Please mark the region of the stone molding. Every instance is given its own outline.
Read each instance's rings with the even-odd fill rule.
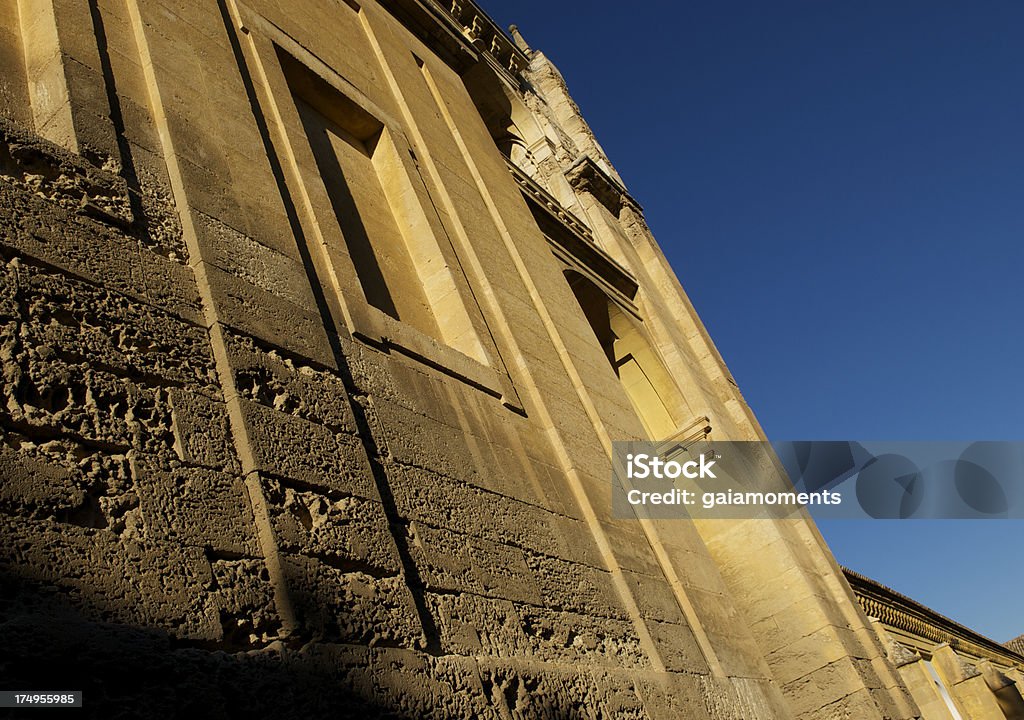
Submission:
[[[447,51],[446,59],[458,70],[484,57],[516,87],[523,82],[522,72],[528,67],[530,59],[486,13],[473,0],[454,0],[450,3],[427,0],[384,0],[380,3],[434,49]]]
[[[978,633],[887,587],[844,567],[844,573],[854,592],[859,603],[869,617],[875,617],[885,625],[908,635],[929,641],[935,645],[947,644],[958,653],[990,660],[1001,665],[1024,667],[1024,656]],[[922,648],[928,643],[921,643]]]
[[[574,189],[580,192],[589,192],[616,217],[624,206],[634,210],[638,215],[642,215],[642,209],[637,201],[631,197],[622,184],[613,178],[605,171],[588,155],[583,155],[577,159],[565,173],[567,179]]]

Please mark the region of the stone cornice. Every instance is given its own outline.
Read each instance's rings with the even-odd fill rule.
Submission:
[[[594,242],[591,229],[564,207],[548,192],[544,188],[510,160],[506,158],[506,164],[513,177],[529,197],[545,208],[549,212],[553,214],[573,232],[590,242]]]
[[[885,625],[908,635],[936,645],[946,643],[956,651],[982,659],[988,659],[999,664],[1024,668],[1024,656],[946,617],[902,594],[853,571],[843,567],[844,573],[860,604],[868,616],[876,618]]]
[[[586,192],[591,194],[614,215],[618,215],[623,206],[629,206],[638,214],[642,215],[642,210],[638,202],[631,197],[622,184],[610,175],[588,155],[583,155],[576,160],[565,173],[566,178],[577,191]]]
[[[454,0],[448,3],[437,0],[380,0],[382,5],[411,31],[440,53],[444,60],[460,72],[483,58],[516,87],[523,83],[522,72],[529,65],[529,58],[473,0]]]
[[[436,5],[447,8],[447,12],[463,29],[465,35],[473,45],[489,59],[500,70],[510,75],[518,81],[521,80],[521,73],[529,64],[530,59],[486,13],[472,0],[454,0],[448,5],[443,6],[435,0],[430,0]]]
[[[513,177],[519,185],[530,205],[536,208],[537,223],[559,255],[564,255],[573,260],[573,264],[589,270],[592,277],[605,287],[622,306],[636,314],[633,300],[639,287],[635,278],[613,258],[597,245],[590,229],[574,215],[563,207],[554,197],[507,158],[506,163]]]

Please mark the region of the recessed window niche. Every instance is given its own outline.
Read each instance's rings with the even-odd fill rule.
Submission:
[[[682,405],[679,391],[656,351],[652,346],[639,322],[624,311],[590,280],[575,270],[565,270],[565,276],[610,365],[622,384],[639,418],[652,439],[661,440],[674,435],[678,429],[677,416]]]
[[[365,302],[394,320],[455,349],[481,363],[488,362],[455,283],[451,267],[441,252],[413,182],[423,182],[410,174],[411,154],[404,137],[287,53],[278,49],[278,56],[318,170],[344,241],[344,250],[353,264]]]

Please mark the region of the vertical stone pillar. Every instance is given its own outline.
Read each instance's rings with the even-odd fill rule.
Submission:
[[[959,720],[953,714],[926,665],[924,660],[918,655],[914,660],[898,667],[899,673],[920,710],[923,720]]]
[[[1012,668],[1005,673],[1008,678],[1013,681],[1018,691],[1024,698],[1024,672],[1016,668]]]
[[[889,663],[821,537],[805,517],[792,520],[744,521],[695,520],[693,524],[716,563],[728,595],[753,635],[795,716],[809,719],[845,715],[861,718],[915,718],[919,711]],[[657,341],[663,332],[663,347],[688,348],[685,353],[665,356],[666,366],[680,384],[680,390],[695,414],[705,414],[722,437],[735,440],[764,438],[727,377],[725,367],[646,226],[621,187],[598,163],[584,156],[566,174],[586,212],[599,245],[633,272],[643,287],[662,289],[645,297],[645,323],[649,323]]]
[[[25,74],[25,57],[22,34],[20,30],[20,19],[19,4],[18,0],[0,0],[0,67],[4,68],[0,76],[0,115],[27,129],[33,127],[27,80]]]
[[[981,673],[1004,715],[1009,720],[1024,720],[1024,699],[1015,681],[1002,672],[989,661],[985,660],[977,664],[977,668]]]
[[[962,714],[971,720],[1006,720],[1003,712],[980,671],[973,665],[963,660],[948,644],[944,643],[936,647],[933,653],[933,663],[942,681],[950,690],[957,703],[962,709]]]
[[[919,709],[922,720],[960,720],[950,708],[920,653],[896,641],[877,618],[869,618],[873,628],[887,654],[887,658],[897,670],[899,676]]]
[[[107,84],[103,73],[105,48],[99,46],[95,25],[99,14],[98,7],[89,2],[55,4],[52,0],[17,0],[31,113],[36,132],[43,137],[100,164],[118,156],[116,137],[110,117]]]

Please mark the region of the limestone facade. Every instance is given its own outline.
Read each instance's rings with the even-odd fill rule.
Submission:
[[[871,620],[889,656],[921,711],[924,720],[989,720],[1024,719],[1024,658],[1016,641],[999,644],[911,599],[854,571],[843,569],[858,601]]]
[[[811,521],[622,521],[610,517],[610,441],[670,435],[757,440],[762,432],[630,196],[547,57],[501,31],[469,0],[0,0],[0,337],[4,395],[0,415],[0,613],[4,685],[80,689],[95,716],[548,718],[839,719],[917,718],[922,712]]]

